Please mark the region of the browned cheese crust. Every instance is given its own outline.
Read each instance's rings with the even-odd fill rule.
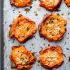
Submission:
[[[65,4],[70,7],[70,0],[64,0]]]
[[[10,28],[9,35],[11,38],[15,38],[20,42],[24,42],[28,39],[32,37],[36,32],[37,31],[36,26],[34,21],[30,20],[30,19],[25,17],[21,15],[19,15],[14,21]]]
[[[10,59],[16,66],[18,70],[25,70],[26,69],[27,70],[31,68],[36,59],[35,58],[34,54],[30,51],[29,51],[23,46],[13,46],[12,49],[11,56],[10,54]]]
[[[41,23],[39,26],[39,30],[40,36],[44,37],[45,38],[49,40],[47,41],[58,41],[62,39],[66,31],[66,25],[67,23],[65,19],[60,16],[60,15],[56,13],[52,13],[51,15],[45,17],[45,18]]]
[[[11,5],[13,5],[17,7],[26,7],[31,6],[32,0],[10,0]]]
[[[62,48],[58,46],[50,46],[44,50],[41,50],[40,53],[40,57],[39,55],[41,65],[46,68],[52,68],[50,69],[55,68],[56,68],[60,66],[64,61],[64,57]]]
[[[60,5],[62,1],[63,0],[40,0],[40,6],[44,7],[45,8],[50,11],[56,10]]]

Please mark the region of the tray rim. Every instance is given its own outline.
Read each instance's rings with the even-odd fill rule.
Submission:
[[[3,32],[3,0],[0,0],[0,70],[4,70],[4,54],[3,53],[4,49],[4,45]]]
[[[1,47],[2,45],[1,50],[1,57],[2,55],[1,59],[1,68],[0,66],[1,70],[5,70],[3,69],[4,67],[3,68],[4,64],[3,65],[4,60],[3,55],[2,57],[3,53],[2,50],[3,52],[3,47],[5,42],[2,41],[4,41],[3,36],[4,35],[3,32],[3,24],[0,25],[1,27],[0,26],[1,30],[0,28],[1,32]],[[0,4],[2,8],[1,9],[1,23],[3,23],[3,18],[4,20],[3,15],[3,2],[5,1],[1,0],[0,0],[1,2],[0,3],[2,4]]]

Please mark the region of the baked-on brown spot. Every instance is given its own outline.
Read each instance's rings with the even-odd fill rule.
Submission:
[[[18,70],[21,70],[26,69],[27,70],[31,68],[36,59],[35,58],[34,54],[30,51],[29,51],[24,47],[26,46],[13,46],[12,51],[10,56],[10,60],[15,64]]]
[[[58,41],[62,39],[66,31],[66,25],[67,23],[65,19],[60,16],[60,15],[56,13],[52,13],[52,14],[48,16],[46,15],[45,19],[43,20],[39,26],[39,30],[40,36],[41,36],[49,40],[50,41]]]
[[[11,5],[13,5],[17,7],[24,7],[31,6],[32,0],[10,0]]]
[[[11,27],[10,28],[9,35],[11,38],[15,38],[20,42],[24,42],[28,39],[32,37],[36,32],[37,31],[36,27],[35,22],[26,17],[25,17],[21,15],[19,15],[14,21]]]
[[[45,8],[50,11],[56,10],[60,5],[62,0],[40,0],[40,6],[44,7]]]
[[[41,65],[46,68],[50,68],[50,69],[59,67],[64,61],[64,57],[62,49],[60,46],[50,46],[44,50],[41,50],[40,53],[40,57],[39,55]]]
[[[70,0],[64,0],[65,4],[70,7]]]

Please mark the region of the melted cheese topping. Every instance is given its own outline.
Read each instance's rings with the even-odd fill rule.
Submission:
[[[66,22],[63,18],[56,14],[51,14],[53,15],[49,16],[45,22],[45,23],[42,27],[42,33],[44,36],[45,34],[47,38],[48,36],[48,38],[57,40],[61,38],[62,37],[66,30]]]
[[[23,46],[18,46],[20,47],[16,46],[18,47],[14,47],[11,53],[11,59],[17,67],[19,69],[28,68],[26,69],[31,68],[32,64],[34,63],[35,59],[34,55]]]
[[[15,36],[21,38],[25,37],[25,36],[30,34],[34,29],[34,24],[29,24],[31,23],[27,22],[28,23],[22,22],[22,25],[20,21],[19,25],[20,23],[21,25],[16,27],[15,34]]]
[[[61,54],[61,50],[60,52],[49,49],[48,48],[45,52],[45,53],[40,54],[40,62],[43,64],[49,66],[47,67],[52,67],[56,65],[60,65],[63,61],[63,55]],[[56,50],[56,47],[55,48]]]
[[[19,42],[23,42],[29,38],[29,37],[33,36],[33,35],[36,31],[36,27],[35,22],[31,21],[31,20],[26,18],[21,15],[21,16],[15,19],[11,28],[10,29],[10,37],[14,37],[18,39]]]
[[[44,62],[48,61],[48,62],[52,63],[56,62],[54,63],[58,62],[59,54],[56,52],[49,51],[41,56],[43,57],[41,58],[44,58]]]
[[[17,48],[12,51],[12,56],[14,59],[17,65],[18,64],[23,64],[23,65],[28,63],[29,60],[28,55],[25,54],[23,50],[24,50],[24,49],[20,47],[21,48]]]
[[[54,35],[52,36],[59,34],[60,33],[60,29],[61,30],[65,27],[61,27],[64,26],[64,22],[66,24],[64,20],[60,20],[59,16],[56,17],[58,18],[53,18],[52,16],[52,18],[47,20],[46,23],[47,23],[46,28],[47,28],[47,32],[51,33],[51,35]],[[65,29],[64,30],[65,32]]]
[[[44,65],[49,65],[47,66],[51,67],[55,65],[58,64],[63,61],[63,57],[59,54],[57,53],[59,52],[48,51],[47,53],[43,54],[40,58],[44,59],[42,61]]]

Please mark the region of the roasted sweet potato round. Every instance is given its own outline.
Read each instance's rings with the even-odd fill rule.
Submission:
[[[70,7],[70,0],[64,0],[65,4]]]
[[[65,19],[60,16],[60,15],[56,13],[52,13],[52,14],[48,16],[46,15],[45,19],[43,20],[39,26],[39,30],[40,36],[44,37],[45,38],[49,40],[47,41],[58,41],[62,39],[66,31],[66,25],[67,23]]]
[[[60,66],[64,61],[64,57],[63,52],[61,47],[57,46],[50,46],[44,50],[41,50],[40,53],[40,57],[39,55],[41,65],[46,68],[52,68],[50,69],[55,68],[56,68]]]
[[[10,60],[15,64],[18,70],[22,70],[26,69],[26,70],[31,68],[33,63],[35,62],[35,58],[34,54],[30,51],[29,51],[23,46],[13,46],[12,51],[10,56]]]
[[[33,1],[30,0],[10,0],[11,5],[13,5],[17,7],[22,7],[31,6],[31,2]]]
[[[9,35],[11,38],[15,38],[20,42],[24,42],[28,39],[32,37],[36,32],[37,31],[36,27],[35,22],[26,17],[25,17],[21,15],[19,15],[14,21],[10,28]]]
[[[44,7],[45,8],[50,11],[56,10],[60,5],[62,0],[40,0],[40,6]]]

